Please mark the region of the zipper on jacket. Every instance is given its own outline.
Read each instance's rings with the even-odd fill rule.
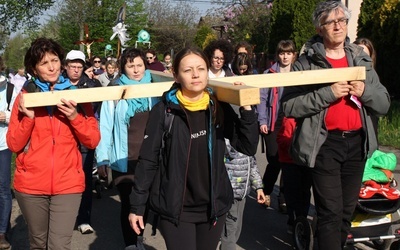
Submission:
[[[248,169],[247,173],[246,184],[244,192],[242,197],[240,198],[243,199],[247,196],[247,193],[250,183],[249,184],[250,180],[251,164],[251,157],[249,156],[247,156],[247,169]]]
[[[53,115],[49,115],[51,125],[52,133],[52,138],[53,146],[52,144],[51,166],[52,170],[51,168],[51,194],[55,193],[54,192],[54,177],[55,159],[55,145],[56,143],[55,138],[57,134],[60,134],[61,121],[59,119],[55,119],[54,113],[53,111]],[[57,125],[55,124],[57,121]],[[57,126],[57,130],[56,128]],[[58,131],[55,131],[56,130]]]
[[[188,150],[186,167],[185,172],[184,184],[183,191],[182,202],[180,214],[179,216],[182,214],[184,205],[184,199],[186,192],[187,179],[188,173],[189,161],[191,146],[192,139],[191,138],[191,128],[189,123],[188,121],[189,135],[189,143]],[[182,107],[181,107],[186,116],[186,119],[188,119],[188,116],[184,108]],[[178,225],[179,223],[179,218],[178,220]]]
[[[210,165],[210,197],[211,209],[214,213],[213,226],[216,226],[218,219],[216,209],[214,194],[213,174],[213,139],[212,132],[213,134],[212,119],[212,115],[211,106],[214,102],[210,101],[209,114],[209,124],[208,143],[208,149]]]

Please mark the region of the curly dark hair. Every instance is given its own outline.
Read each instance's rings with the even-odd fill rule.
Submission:
[[[128,48],[123,51],[120,61],[120,69],[121,73],[125,74],[125,66],[128,62],[132,62],[136,57],[141,57],[141,58],[143,61],[146,68],[147,70],[146,58],[145,60],[145,55],[141,50],[134,48]]]
[[[212,57],[214,56],[215,49],[216,51],[217,49],[223,52],[224,58],[224,64],[228,64],[231,63],[232,59],[233,59],[234,51],[233,45],[227,40],[221,39],[217,40],[215,40],[210,43],[204,50],[204,52],[207,56],[210,62],[212,61]]]
[[[64,50],[61,46],[61,45],[54,41],[54,40],[46,38],[38,38],[32,42],[30,47],[26,53],[25,56],[24,61],[24,65],[26,69],[26,72],[32,75],[33,76],[35,76],[34,71],[34,69],[38,63],[42,60],[46,53],[51,53],[55,55],[59,58],[60,61],[62,61],[64,57]]]

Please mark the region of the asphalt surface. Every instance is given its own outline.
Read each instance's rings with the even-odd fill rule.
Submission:
[[[286,222],[287,216],[278,211],[277,188],[275,185],[275,190],[271,197],[272,199],[272,207],[267,209],[258,204],[255,199],[255,193],[251,193],[250,197],[248,197],[244,214],[244,222],[241,236],[237,244],[237,250],[262,250],[266,249],[279,250],[293,249],[292,236],[287,233]],[[97,200],[95,191],[93,191],[92,226],[96,232],[91,234],[83,235],[75,229],[73,234],[72,245],[72,250],[113,250],[124,249],[123,238],[120,229],[119,208],[119,200],[116,189],[106,189],[101,192],[102,198]],[[14,198],[11,222],[12,227],[10,232],[9,237],[13,250],[24,250],[29,249],[28,237],[28,233],[26,225],[17,203]],[[161,250],[166,249],[162,236],[157,230],[156,236],[151,236],[151,218],[145,228],[144,243],[147,250]],[[261,175],[265,170],[266,162],[265,155],[261,154],[260,148],[256,156]],[[356,244],[357,249],[374,249],[372,243],[368,242],[364,244]],[[384,147],[380,149],[386,152],[394,152],[400,161],[400,150]],[[400,168],[398,163],[395,173],[396,179],[400,181]]]

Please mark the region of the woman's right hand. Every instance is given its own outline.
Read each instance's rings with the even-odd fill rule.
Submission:
[[[101,165],[103,166],[99,166],[98,169],[98,174],[99,176],[104,178],[107,177],[107,166],[105,165]]]
[[[268,134],[268,129],[267,125],[263,124],[265,125],[261,125],[260,128],[260,132],[263,134]]]
[[[143,216],[138,215],[131,213],[130,213],[128,218],[129,218],[130,225],[135,232],[139,235],[141,232],[141,230],[144,230]],[[140,225],[140,229],[139,227]]]
[[[248,111],[252,110],[252,107],[249,105],[245,105],[247,106],[243,106],[241,107],[245,110],[249,110]],[[234,85],[245,85],[245,83],[237,81],[232,84]]]
[[[31,119],[34,119],[35,115],[34,111],[33,109],[29,109],[25,107],[24,102],[24,97],[23,99],[24,94],[22,93],[21,92],[18,106],[18,110],[26,116]]]

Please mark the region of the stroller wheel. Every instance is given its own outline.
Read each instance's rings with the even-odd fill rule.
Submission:
[[[391,250],[400,250],[400,241],[395,241],[391,244],[390,249]]]
[[[300,250],[312,250],[313,248],[313,239],[314,241],[313,233],[311,225],[306,217],[300,216],[295,220],[293,230],[293,240],[295,249]]]
[[[390,248],[392,241],[391,239],[387,239],[385,240],[374,240],[372,241],[373,245],[377,248],[375,249],[381,250],[385,250]]]

